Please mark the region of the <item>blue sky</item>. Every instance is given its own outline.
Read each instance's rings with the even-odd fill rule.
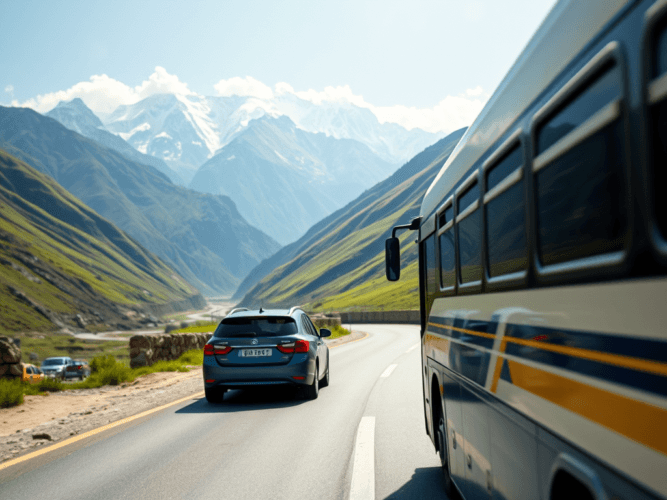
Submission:
[[[278,82],[288,83],[294,90],[322,92],[328,87],[343,89],[380,109],[395,107],[437,112],[437,105],[449,97],[479,102],[464,114],[473,112],[491,94],[552,6],[555,0],[379,1],[211,1],[185,2],[72,1],[62,2],[3,0],[0,4],[0,103],[26,104],[45,112],[55,98],[39,101],[37,97],[71,89],[80,82],[89,82],[94,75],[104,75],[133,89],[145,84],[160,66],[171,79],[185,84],[190,91],[204,95],[217,95],[216,85],[222,80],[249,77],[273,89]]]

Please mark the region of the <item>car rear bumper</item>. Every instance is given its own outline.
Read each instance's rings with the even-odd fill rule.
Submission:
[[[284,365],[260,366],[222,366],[218,364],[214,356],[205,356],[203,366],[203,377],[206,389],[221,385],[230,388],[243,388],[276,385],[284,385],[288,384],[300,386],[313,384],[315,374],[315,360],[311,360],[307,354],[294,355],[290,362]],[[304,377],[300,380],[293,377]],[[214,380],[208,383],[207,380]]]

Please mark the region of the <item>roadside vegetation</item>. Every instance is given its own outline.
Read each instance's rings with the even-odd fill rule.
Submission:
[[[181,323],[180,326],[174,324],[170,324],[165,327],[165,333],[179,334],[186,333],[198,333],[213,332],[217,326],[219,322],[217,321],[213,322],[207,321],[197,321],[194,323],[189,324]]]
[[[68,335],[46,334],[45,335],[23,336],[19,337],[21,341],[22,362],[40,365],[39,361],[51,357],[68,356],[77,359],[91,360],[94,356],[104,356],[111,355],[120,359],[129,359],[128,346],[128,340],[115,341],[81,340]],[[30,360],[30,353],[37,354],[38,361]]]
[[[65,383],[52,379],[46,379],[38,384],[31,385],[18,380],[0,379],[0,409],[19,405],[23,403],[24,395],[45,395],[51,392],[73,389],[87,389],[100,387],[106,385],[119,385],[123,383],[129,383],[144,375],[157,372],[188,372],[191,367],[203,365],[203,350],[195,349],[186,352],[177,359],[172,361],[160,361],[149,367],[131,368],[124,362],[119,360],[112,355],[98,356],[94,357],[90,363],[91,375],[84,381],[73,383]]]

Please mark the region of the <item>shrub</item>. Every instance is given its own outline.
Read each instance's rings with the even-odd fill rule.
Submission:
[[[24,392],[23,385],[19,379],[0,379],[0,408],[6,408],[22,404],[24,399]]]
[[[106,356],[95,356],[90,364],[91,372],[92,374],[100,372],[106,369],[111,368],[117,364],[116,358],[112,355],[108,355]]]
[[[34,386],[38,392],[57,392],[65,389],[65,384],[64,384],[58,380],[50,378],[46,378]],[[26,390],[26,394],[28,393]]]

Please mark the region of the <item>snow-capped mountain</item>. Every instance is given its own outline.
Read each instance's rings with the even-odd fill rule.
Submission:
[[[53,118],[67,128],[93,140],[122,154],[130,160],[154,167],[174,183],[184,185],[184,180],[159,157],[145,154],[137,150],[120,137],[107,130],[99,118],[85,104],[79,97],[68,101],[62,101],[54,108],[45,115]]]
[[[283,245],[300,238],[308,228],[393,173],[398,165],[386,162],[359,141],[348,139],[337,139],[322,133],[316,134],[301,130],[286,116],[277,117],[265,116],[252,121],[228,144],[221,149],[197,171],[189,187],[194,190],[229,196],[235,203],[241,215],[253,225],[265,232]]]
[[[134,104],[121,106],[112,113],[102,118],[107,129],[120,136],[139,151],[163,159],[187,181],[193,177],[198,167],[211,158],[221,148],[228,144],[255,119],[267,115],[274,117],[284,115],[290,118],[298,128],[308,132],[322,133],[335,138],[356,140],[368,146],[372,152],[389,163],[400,165],[438,139],[440,135],[418,129],[408,130],[397,124],[387,123],[381,124],[371,111],[347,102],[323,102],[319,104],[303,99],[292,93],[283,93],[268,99],[244,96],[206,97],[195,94],[187,95],[161,94],[148,97]]]

